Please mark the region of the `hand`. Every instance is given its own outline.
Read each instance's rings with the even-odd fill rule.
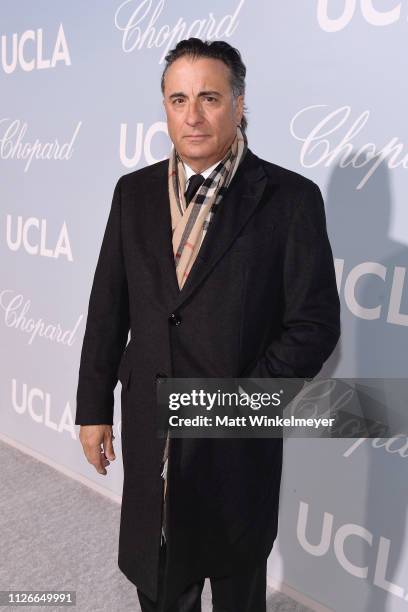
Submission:
[[[102,424],[100,425],[81,425],[80,428],[79,438],[88,462],[94,466],[98,473],[105,475],[107,474],[106,468],[115,457],[112,441],[114,437],[111,425]]]

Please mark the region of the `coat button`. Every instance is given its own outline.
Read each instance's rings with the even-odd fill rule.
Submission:
[[[167,377],[167,374],[158,372],[160,373],[156,373],[155,378],[158,383],[163,383]]]
[[[178,314],[174,313],[172,313],[169,317],[169,322],[174,325],[177,326],[181,324],[181,318]]]

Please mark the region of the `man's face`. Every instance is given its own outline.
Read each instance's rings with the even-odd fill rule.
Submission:
[[[230,84],[229,68],[220,60],[200,57],[195,59],[185,56],[176,60],[169,68],[165,76],[164,102],[169,135],[179,155],[195,172],[199,173],[220,160],[226,153],[235,138],[237,125],[240,124],[243,112],[243,95],[240,96],[234,101]]]

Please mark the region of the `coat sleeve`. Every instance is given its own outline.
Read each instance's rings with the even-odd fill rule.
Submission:
[[[76,404],[76,415],[75,424],[85,425],[96,424],[113,424],[114,390],[118,380],[117,372],[120,359],[126,345],[129,328],[129,308],[128,289],[122,248],[121,227],[121,179],[119,179],[114,190],[111,207],[94,275],[89,301],[86,325],[80,360]]]
[[[336,282],[332,251],[327,234],[324,204],[320,189],[314,182],[308,181],[303,195],[292,214],[285,251],[283,275],[283,296],[284,304],[281,335],[270,343],[262,355],[242,372],[240,377],[257,378],[291,377],[300,378],[315,377],[334,349],[340,336],[340,305]]]

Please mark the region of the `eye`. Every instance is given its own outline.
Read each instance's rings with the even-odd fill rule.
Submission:
[[[205,100],[211,102],[217,101],[216,100],[216,98],[212,96],[205,96]]]
[[[177,103],[181,102],[180,103],[184,102],[184,98],[174,98],[173,100],[173,104],[176,105],[180,105]]]

